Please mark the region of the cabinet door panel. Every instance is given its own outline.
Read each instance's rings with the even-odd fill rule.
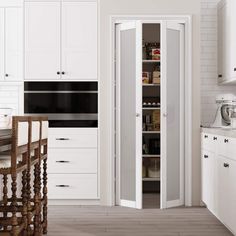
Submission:
[[[60,69],[60,2],[26,2],[25,5],[25,78],[30,80],[33,79],[57,79],[61,77],[57,73]]]
[[[224,166],[229,163],[228,159],[225,158],[221,156],[218,156],[216,170],[217,172],[216,177],[217,175],[216,182],[217,186],[216,187],[216,201],[217,211],[216,213],[220,220],[227,225],[228,221],[229,221],[231,208],[230,201],[230,191],[231,193],[230,184],[230,168]]]
[[[2,81],[4,80],[5,66],[5,62],[4,64],[5,58],[5,36],[4,38],[5,32],[5,25],[4,21],[5,15],[4,17],[5,13],[5,12],[4,8],[0,8],[0,53],[1,51],[0,56],[0,81]]]
[[[202,200],[207,206],[210,211],[215,212],[214,190],[214,172],[215,154],[211,152],[204,150],[202,150]]]
[[[22,24],[22,16],[23,16],[21,8],[6,8],[5,13],[5,68],[5,80],[8,81],[17,81],[22,80],[22,65],[23,67],[22,58],[23,41],[22,29],[23,25]]]
[[[62,5],[62,70],[66,73],[61,77],[64,79],[93,80],[97,80],[97,4],[94,2],[63,2]]]

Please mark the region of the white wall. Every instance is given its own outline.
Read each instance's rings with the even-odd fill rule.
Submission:
[[[200,201],[200,119],[200,0],[196,0],[192,1],[188,0],[138,0],[100,0],[100,23],[101,27],[100,34],[100,47],[101,52],[100,56],[101,70],[100,77],[101,85],[101,127],[100,125],[101,135],[100,139],[101,145],[101,200],[102,204],[111,204],[111,175],[110,171],[111,151],[111,100],[111,90],[112,86],[111,82],[111,78],[110,37],[110,15],[127,15],[132,14],[136,15],[153,14],[176,14],[193,15],[193,97],[193,164],[192,168],[193,172],[193,205],[199,205]]]
[[[236,93],[236,86],[219,86],[217,83],[217,4],[220,0],[202,0],[201,5],[201,122],[203,125],[207,125],[213,122],[216,112],[217,106],[215,100],[216,95],[223,93]]]

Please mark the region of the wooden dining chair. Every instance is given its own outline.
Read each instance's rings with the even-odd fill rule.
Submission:
[[[29,152],[28,147],[30,140],[30,121],[29,117],[15,116],[12,120],[12,140],[11,153],[6,153],[0,156],[0,173],[3,177],[3,198],[0,202],[0,209],[2,216],[0,219],[1,224],[3,227],[0,231],[0,235],[9,235],[16,236],[22,233],[25,235],[27,231],[27,217],[28,213],[27,208],[27,182],[28,154]],[[22,173],[22,186],[21,195],[18,199],[17,194],[17,186],[18,188],[17,179],[20,173]],[[8,178],[9,174],[11,177],[11,198],[8,197]],[[20,214],[20,217],[17,215]]]

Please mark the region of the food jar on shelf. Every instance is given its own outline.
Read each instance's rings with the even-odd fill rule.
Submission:
[[[160,160],[159,158],[155,158],[151,160],[150,163],[150,164],[148,168],[148,177],[151,178],[160,178]]]

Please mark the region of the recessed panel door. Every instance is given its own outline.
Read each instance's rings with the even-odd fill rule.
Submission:
[[[25,2],[25,79],[30,80],[49,80],[60,79],[61,70],[60,59],[60,40],[61,36],[60,33],[61,21],[60,6],[60,2]]]
[[[63,2],[62,5],[62,79],[85,80],[97,80],[97,13],[97,2]]]

